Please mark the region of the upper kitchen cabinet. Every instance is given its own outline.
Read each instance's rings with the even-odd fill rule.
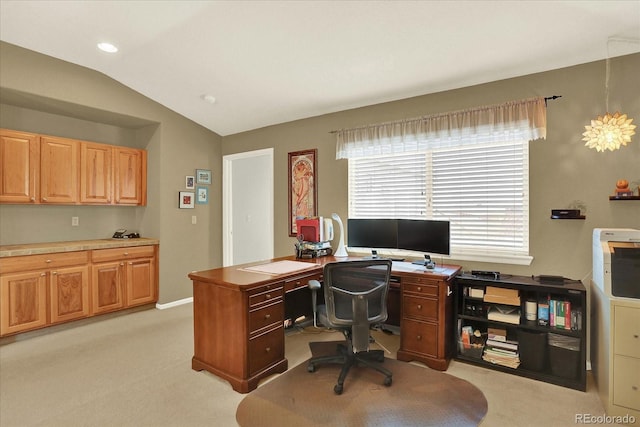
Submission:
[[[109,145],[86,142],[82,142],[81,147],[81,158],[80,162],[81,178],[80,202],[84,204],[111,204],[113,199],[113,155],[114,147]]]
[[[22,132],[0,129],[0,203],[37,203],[39,198],[38,189],[40,154],[40,140],[38,135]]]
[[[147,162],[146,151],[142,150],[120,147],[114,148],[115,158],[115,166],[114,170],[115,180],[115,204],[124,205],[146,205],[146,197],[147,183],[146,179],[147,173],[146,168]]]
[[[146,204],[147,172],[147,155],[145,150],[96,143],[0,129],[1,142],[0,149],[0,176],[1,180],[0,203],[115,205],[141,206]]]
[[[41,203],[54,204],[76,204],[78,200],[79,168],[79,162],[80,142],[75,140],[42,136],[40,147],[40,173],[41,177],[40,182],[40,199]]]

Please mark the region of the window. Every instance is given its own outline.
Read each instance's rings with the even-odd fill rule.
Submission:
[[[353,158],[349,159],[349,218],[397,218],[449,220],[451,225],[451,257],[457,259],[528,264],[531,259],[528,253],[529,246],[528,141],[434,149],[421,153],[405,153],[382,156]]]

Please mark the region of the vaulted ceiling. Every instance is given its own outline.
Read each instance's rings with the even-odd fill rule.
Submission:
[[[348,109],[554,69],[640,51],[640,1],[267,1],[55,1],[1,0],[0,5],[0,40],[102,72],[127,86],[222,136],[280,123]],[[109,54],[97,49],[96,44],[105,40],[119,47],[118,53]],[[203,98],[208,95],[216,100],[212,104]]]

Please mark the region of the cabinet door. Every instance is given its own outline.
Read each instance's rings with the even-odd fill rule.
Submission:
[[[118,261],[92,265],[92,312],[95,314],[116,310],[124,307],[123,292],[122,294],[124,274],[124,262]]]
[[[127,290],[127,295],[126,302],[127,306],[133,306],[152,302],[156,300],[155,291],[155,263],[152,257],[147,259],[140,259],[128,261],[126,266],[127,274],[126,286]]]
[[[50,295],[51,315],[51,323],[55,323],[89,316],[90,312],[89,307],[89,277],[88,266],[83,266],[62,268],[51,271]]]
[[[146,151],[117,147],[115,149],[115,203],[129,205],[146,205]]]
[[[113,146],[83,142],[81,143],[80,164],[80,202],[94,204],[110,204],[112,199],[112,160]]]
[[[38,136],[31,134],[1,129],[0,134],[0,203],[34,203],[38,201],[37,188],[39,169],[40,148]]]
[[[0,277],[0,335],[20,332],[41,327],[47,325],[46,294],[47,273],[42,271],[8,274]]]
[[[79,142],[72,140],[60,138],[41,137],[41,161],[40,165],[41,177],[41,193],[40,200],[44,203],[56,203],[69,204],[78,202],[78,182]]]

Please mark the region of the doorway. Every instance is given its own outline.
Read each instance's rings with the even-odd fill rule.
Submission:
[[[273,208],[274,204],[273,183],[273,148],[259,150],[223,156],[223,266],[228,266],[274,258],[274,237]]]

